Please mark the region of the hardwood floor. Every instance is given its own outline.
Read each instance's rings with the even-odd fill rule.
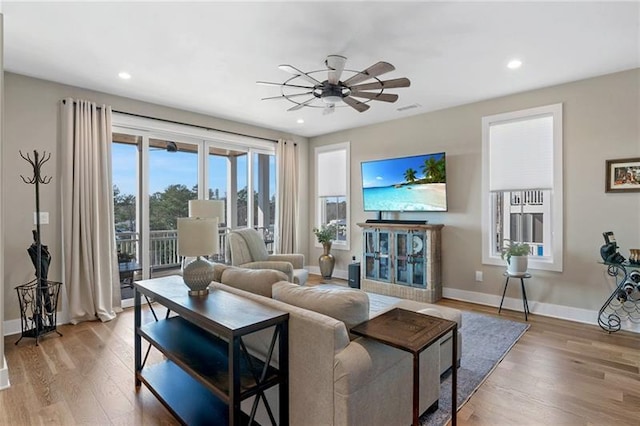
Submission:
[[[606,334],[599,327],[532,315],[529,320],[531,327],[459,412],[458,419],[460,425],[640,425],[640,335],[628,332]],[[25,339],[16,346],[17,335],[5,337],[5,354],[9,368],[11,387],[0,392],[0,425],[60,424],[140,425],[177,424],[171,415],[143,385],[136,393],[133,377],[133,309],[127,309],[114,320],[107,323],[94,322],[60,326],[63,338],[54,334],[44,337],[36,348],[33,339]],[[444,299],[441,304],[459,309],[496,316],[496,308]],[[518,321],[524,321],[522,312],[503,311],[502,317]],[[162,358],[157,351],[152,351],[149,362],[155,362]],[[152,321],[151,313],[145,311],[142,321]],[[311,284],[320,282],[320,277],[312,276]]]

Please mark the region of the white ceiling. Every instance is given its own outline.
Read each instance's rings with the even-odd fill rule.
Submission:
[[[633,68],[640,66],[640,2],[611,3],[462,2],[195,2],[86,3],[56,2],[35,3],[2,2],[4,18],[4,64],[7,71],[302,135],[314,136],[537,88]],[[388,90],[401,96],[396,103],[372,102],[370,110],[360,113],[348,107],[338,108],[334,114],[323,115],[321,109],[309,108],[287,113],[292,104],[285,100],[260,100],[280,93],[278,87],[256,86],[258,80],[281,82],[292,76],[278,69],[279,64],[289,64],[305,71],[320,70],[328,53],[347,56],[347,69],[363,70],[380,59],[392,63],[397,69],[381,79],[409,77],[412,87]],[[515,56],[524,62],[521,70],[507,70],[506,63]],[[119,71],[127,70],[133,77],[126,82],[118,78]],[[414,104],[421,107],[399,112],[398,108]]]

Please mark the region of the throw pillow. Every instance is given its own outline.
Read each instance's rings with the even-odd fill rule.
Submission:
[[[288,278],[286,274],[280,271],[265,269],[254,270],[250,269],[233,267],[225,269],[222,273],[220,282],[233,287],[256,294],[271,298],[272,296],[272,285],[277,282],[282,281],[287,281]]]
[[[281,282],[273,285],[272,290],[273,298],[289,304],[323,314],[344,322],[348,331],[352,327],[367,320],[369,316],[369,299],[365,291],[355,289],[330,287],[332,288],[327,288],[320,285],[307,287],[285,282]],[[350,335],[352,339],[355,337]]]

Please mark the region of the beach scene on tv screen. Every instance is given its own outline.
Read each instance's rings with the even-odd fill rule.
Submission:
[[[433,154],[365,162],[362,163],[363,203],[365,211],[446,211],[446,178],[445,157],[444,153]]]

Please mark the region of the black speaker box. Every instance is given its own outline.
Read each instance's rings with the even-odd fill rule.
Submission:
[[[348,281],[349,287],[354,288],[360,288],[360,263],[352,263],[348,265]]]

